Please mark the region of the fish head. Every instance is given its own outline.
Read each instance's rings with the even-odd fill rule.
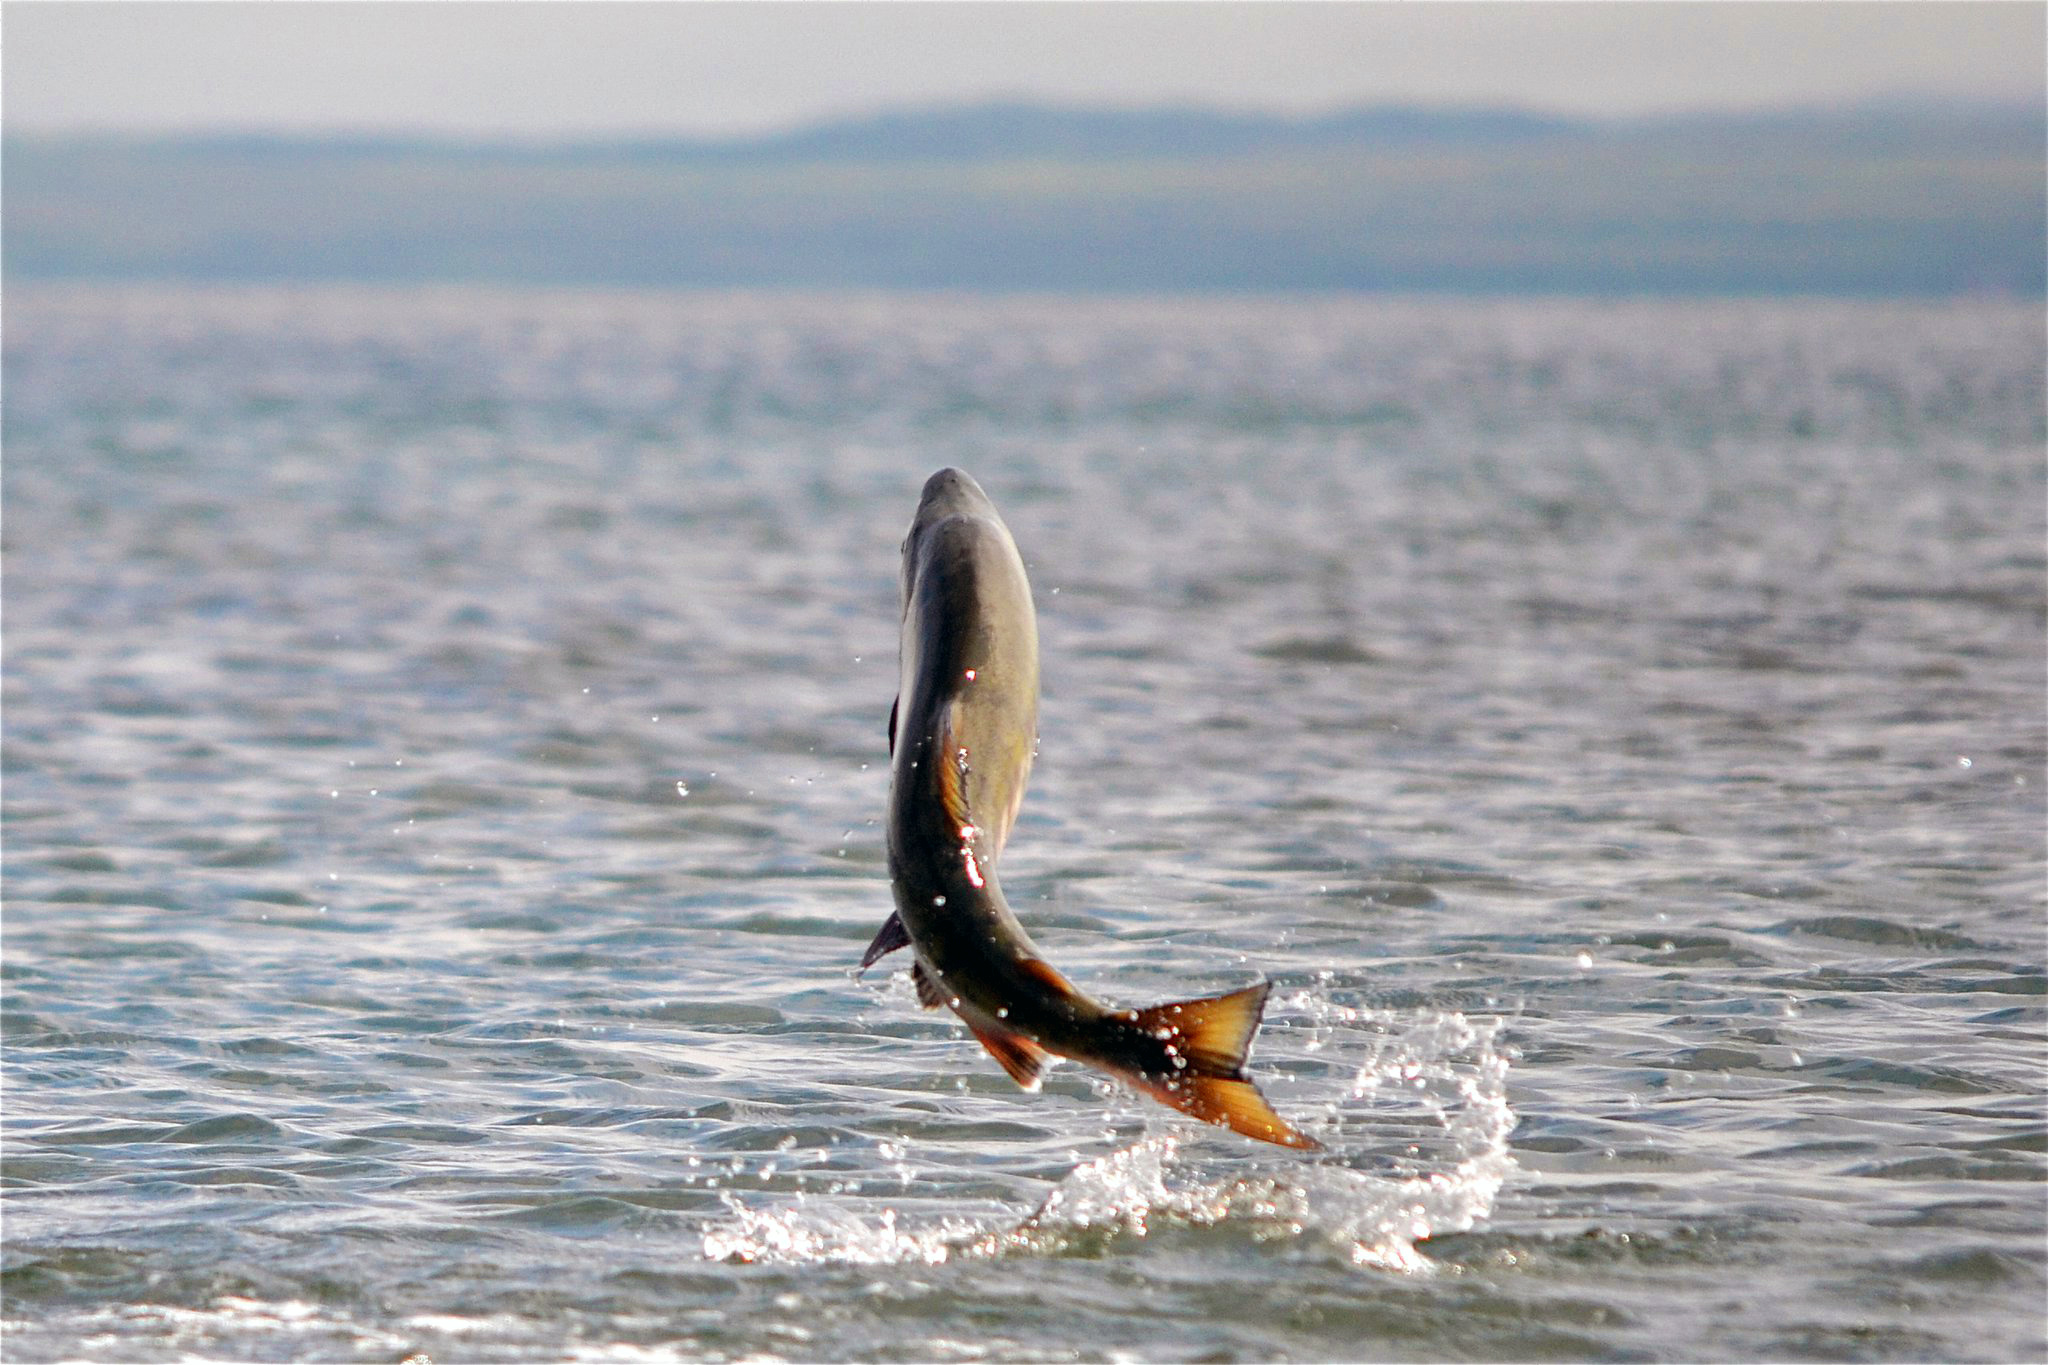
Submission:
[[[994,505],[980,486],[970,475],[956,468],[948,467],[936,472],[926,481],[913,522],[913,530],[920,524],[947,516],[966,515],[994,517],[996,513]]]
[[[914,516],[901,546],[900,597],[907,607],[913,588],[915,567],[923,548],[923,542],[933,528],[947,521],[965,517],[986,519],[1000,523],[1000,518],[992,501],[974,479],[962,470],[948,466],[936,472],[926,481]]]
[[[1038,686],[1037,635],[1030,583],[1018,549],[994,504],[972,477],[949,467],[928,478],[902,548],[903,626],[899,651],[898,735],[894,752],[899,778],[908,786],[931,782],[945,810],[947,842],[956,842],[977,860],[969,875],[976,879],[995,862],[1017,811],[1035,751]]]

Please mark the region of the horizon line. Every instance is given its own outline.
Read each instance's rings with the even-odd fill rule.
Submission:
[[[299,124],[271,122],[211,121],[172,126],[87,122],[22,127],[17,117],[4,119],[4,141],[171,143],[229,142],[442,144],[472,147],[561,148],[627,145],[664,145],[733,150],[765,147],[819,132],[921,117],[999,113],[1096,117],[1187,117],[1230,121],[1282,130],[1305,130],[1363,115],[1403,114],[1445,119],[1480,116],[1524,119],[1565,129],[1646,128],[1695,122],[1744,122],[1886,115],[2035,116],[2048,121],[2048,105],[2023,97],[1901,90],[1838,99],[1615,112],[1572,110],[1522,102],[1395,100],[1346,103],[1315,111],[1236,103],[1172,100],[1133,102],[1063,100],[1021,95],[884,104],[739,131],[632,125],[546,132],[421,123]]]

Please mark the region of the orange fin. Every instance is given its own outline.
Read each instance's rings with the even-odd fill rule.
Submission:
[[[1293,1128],[1275,1111],[1251,1081],[1198,1075],[1149,1089],[1166,1104],[1207,1122],[1226,1126],[1246,1136],[1297,1149],[1320,1150],[1321,1144]]]
[[[1036,1091],[1047,1061],[1047,1052],[1022,1035],[994,1028],[982,1028],[969,1021],[968,1027],[977,1039],[995,1058],[1015,1082],[1027,1091]]]
[[[1272,983],[1263,983],[1221,996],[1160,1005],[1135,1012],[1136,1026],[1163,1040],[1186,1064],[1188,1070],[1164,1082],[1148,1083],[1146,1088],[1164,1103],[1205,1121],[1229,1127],[1247,1136],[1305,1150],[1317,1150],[1321,1145],[1294,1129],[1274,1111],[1243,1071]]]
[[[1033,979],[1046,991],[1057,998],[1066,999],[1076,994],[1075,989],[1067,979],[1042,959],[1034,957],[1024,957],[1017,964],[1018,970]]]
[[[1164,1004],[1135,1012],[1137,1027],[1165,1040],[1199,1073],[1230,1079],[1241,1079],[1251,1043],[1259,1024],[1272,983],[1262,983],[1223,996]]]
[[[952,709],[949,705],[935,733],[936,746],[930,760],[936,765],[940,800],[949,820],[955,828],[968,828],[974,824],[968,806],[964,785],[969,758],[965,750],[954,743]]]
[[[936,1008],[945,1003],[947,998],[944,990],[927,969],[921,960],[913,964],[911,972],[912,980],[920,1005],[926,1009]]]

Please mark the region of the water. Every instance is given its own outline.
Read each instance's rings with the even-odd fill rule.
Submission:
[[[2044,1340],[2044,342],[2033,304],[1150,301],[14,288],[6,324],[4,1347],[8,1359],[1703,1359],[2041,1359]],[[878,837],[895,644],[895,550],[925,475],[948,462],[974,471],[1004,510],[1035,576],[1044,653],[1043,753],[1004,867],[1010,895],[1055,963],[1095,994],[1133,1005],[1277,980],[1253,1065],[1277,1106],[1328,1145],[1309,1157],[1206,1130],[1064,1067],[1023,1095],[948,1017],[919,1011],[900,971],[848,972],[889,907]]]

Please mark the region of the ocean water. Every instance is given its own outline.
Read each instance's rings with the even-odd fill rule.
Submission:
[[[8,1360],[2041,1359],[2048,1351],[2048,976],[2044,976],[2044,334],[2037,304],[901,297],[14,287],[5,302],[3,1350]],[[1198,1126],[1067,1065],[1024,1095],[947,1016],[919,1011],[896,957],[859,979],[850,970],[890,906],[879,837],[896,638],[896,549],[924,477],[946,463],[970,469],[1002,507],[1034,575],[1044,659],[1041,757],[1003,868],[1011,897],[1052,960],[1091,992],[1127,1005],[1276,981],[1252,1065],[1275,1105],[1327,1145],[1300,1155]]]

